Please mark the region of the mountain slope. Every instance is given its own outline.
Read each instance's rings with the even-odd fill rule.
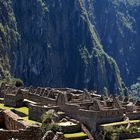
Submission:
[[[6,0],[0,0],[0,80],[4,78],[9,78],[11,76],[10,71],[10,58],[11,52],[10,50],[17,45],[17,41],[19,37],[19,35],[17,31],[15,17],[14,12],[13,14],[12,4],[10,0],[4,1]]]
[[[26,0],[22,1],[16,0],[9,0],[2,11],[6,11],[4,10],[7,9],[7,4],[11,9],[7,15],[12,15],[11,19],[13,19],[14,24],[11,28],[15,29],[19,37],[10,38],[10,41],[15,40],[14,43],[10,42],[7,50],[7,56],[10,60],[9,66],[11,66],[9,69],[12,74],[16,77],[19,77],[23,79],[26,85],[43,86],[62,87],[85,88],[98,90],[99,92],[103,92],[106,86],[110,93],[116,93],[122,90],[122,82],[119,70],[114,60],[108,55],[104,52],[100,37],[97,32],[94,7],[92,0],[88,1],[78,0],[52,0],[30,0]],[[3,0],[1,0],[2,3],[7,3]],[[2,14],[3,18],[6,15]],[[5,49],[5,45],[3,49]]]
[[[98,32],[101,39],[101,41],[104,47],[104,50],[116,60],[121,72],[121,74],[127,85],[129,85],[136,81],[136,80],[140,75],[140,54],[139,56],[140,48],[140,17],[140,1],[138,0],[104,0],[106,1],[100,0],[96,0],[94,4],[95,14],[94,14],[96,18],[96,28]]]

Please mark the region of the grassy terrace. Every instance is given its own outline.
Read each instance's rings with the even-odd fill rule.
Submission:
[[[1,109],[5,109],[12,110],[13,109],[26,115],[26,117],[22,117],[23,119],[30,122],[31,123],[35,123],[39,124],[41,123],[31,120],[28,118],[29,110],[27,107],[23,107],[17,108],[12,107],[4,106],[5,105],[0,103],[0,107]],[[1,100],[1,99],[0,98],[0,100]]]
[[[127,121],[120,121],[122,122],[118,122],[105,124],[100,125],[100,128],[103,130],[108,130],[114,128],[112,127],[117,127],[125,125],[129,124],[128,123]],[[130,124],[140,124],[140,120],[130,120]]]
[[[122,121],[120,122],[110,123],[101,125],[99,125],[103,127],[112,126],[116,126],[128,124],[128,122],[126,121]],[[130,123],[140,123],[140,120],[130,120]]]
[[[83,137],[87,137],[87,134],[83,133],[85,132],[80,132],[78,133],[66,134],[64,134],[64,137],[67,139],[78,138]]]
[[[4,106],[4,104],[0,104],[0,108],[3,109],[9,109],[7,110],[15,109],[17,111],[24,113],[26,115],[28,115],[28,108],[27,107],[23,107],[17,108]]]
[[[140,133],[139,128],[140,124],[140,120],[130,120],[130,124],[132,125],[128,125],[129,122],[128,121],[124,121],[120,122],[112,123],[100,125],[100,129],[104,132],[103,135],[105,137],[109,139],[115,140],[116,139],[120,139],[122,135],[122,138],[123,136],[125,140],[140,140],[140,138],[135,138],[133,137],[138,137],[140,136],[134,134]],[[128,139],[129,138],[131,139]]]

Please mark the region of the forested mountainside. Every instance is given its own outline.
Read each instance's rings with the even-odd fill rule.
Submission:
[[[6,77],[10,77],[11,76],[10,71],[11,68],[10,63],[10,55],[12,52],[10,51],[12,47],[16,46],[17,44],[18,34],[16,26],[16,21],[14,16],[13,9],[11,5],[10,1],[5,1],[0,0],[0,79],[2,79]]]
[[[121,73],[122,76],[124,80],[127,85],[128,86],[135,82],[136,80],[140,75],[140,54],[139,56],[140,50],[140,0],[103,0],[97,0],[94,5],[95,9],[96,24],[96,28],[98,32],[105,51],[106,52],[114,58],[119,66]]]
[[[42,86],[61,87],[85,88],[97,90],[102,93],[106,87],[110,93],[118,93],[122,88],[123,84],[121,74],[128,84],[139,75],[138,59],[139,31],[139,25],[138,27],[139,18],[135,15],[138,15],[139,1],[115,0],[48,0],[0,0],[0,60],[0,69],[1,79],[5,77],[12,76],[19,77],[24,80],[26,85]],[[118,67],[115,61],[116,60],[120,67],[121,75]]]

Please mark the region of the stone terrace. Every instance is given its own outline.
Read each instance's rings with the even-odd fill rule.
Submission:
[[[0,129],[0,139],[3,140],[8,140],[13,138],[15,139],[26,140],[24,139],[29,140],[27,139],[34,140],[40,140],[42,137],[42,132],[39,126],[35,125],[33,125],[29,123],[26,121],[25,121],[17,115],[12,112],[13,111],[8,110],[2,111],[1,109],[0,114],[0,124],[1,128],[3,127],[4,129]]]
[[[16,88],[10,87],[10,91],[8,85],[7,87],[3,85],[2,86],[1,91],[4,95],[4,102],[7,103],[7,102],[14,105],[25,104],[29,107],[29,117],[38,120],[40,120],[40,116],[45,112],[50,109],[54,109],[63,111],[69,116],[80,121],[80,122],[85,124],[89,127],[92,132],[95,132],[98,124],[105,123],[120,121],[123,119],[123,115],[124,113],[128,115],[130,119],[139,119],[140,115],[140,103],[139,101],[135,101],[131,98],[119,96],[115,97],[111,96],[108,97],[99,95],[95,92],[91,91],[91,92],[84,90],[85,91],[68,88],[44,88],[40,87],[36,88],[31,87],[27,88],[17,89],[13,96],[13,92]],[[8,100],[12,100],[13,101],[8,101]],[[25,101],[26,98],[26,103]]]

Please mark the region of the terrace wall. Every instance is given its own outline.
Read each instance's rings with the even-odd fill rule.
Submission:
[[[49,106],[51,107],[38,105],[33,104],[29,104],[29,118],[32,120],[41,121],[41,117],[43,113],[48,111],[48,110],[52,109],[57,111],[60,110],[58,106]]]
[[[52,105],[56,105],[56,100],[54,99],[49,98],[45,97],[42,97],[38,95],[29,93],[28,98],[30,100],[44,105],[48,105],[48,104]]]
[[[140,119],[140,112],[128,112],[126,113],[130,120]]]
[[[4,110],[6,111],[1,111],[0,114],[0,125],[4,125],[7,130],[1,129],[0,130],[0,140],[8,140],[14,138],[14,139],[25,140],[41,140],[41,139],[43,135],[41,130],[39,126],[35,125],[33,125],[29,123],[26,121],[25,121],[17,115],[11,111],[9,110]]]
[[[93,132],[97,130],[96,129],[97,124],[113,122],[117,121],[121,121],[123,117],[123,112],[121,112],[117,109],[108,110],[104,111],[97,111],[89,110],[79,109],[81,108],[77,105],[75,104],[71,105],[73,104],[67,104],[61,108],[65,113],[66,111],[66,114],[73,118],[77,119],[78,120],[82,123],[87,125]]]
[[[125,139],[129,139],[138,138],[140,137],[140,132],[135,132],[137,133],[123,133],[119,134],[119,139],[123,139],[121,140]]]
[[[0,139],[3,140],[8,140],[14,138],[14,139],[25,140],[41,140],[42,136],[42,134],[41,130],[37,127],[33,126],[35,127],[30,127],[24,130],[20,129],[22,130],[0,130]]]
[[[0,110],[0,128],[3,128],[4,124],[4,118],[2,110]]]
[[[25,121],[20,117],[11,111],[10,110],[6,110],[4,111],[3,112],[4,120],[6,129],[11,130],[15,130],[24,129],[29,126],[32,125],[26,121]]]

